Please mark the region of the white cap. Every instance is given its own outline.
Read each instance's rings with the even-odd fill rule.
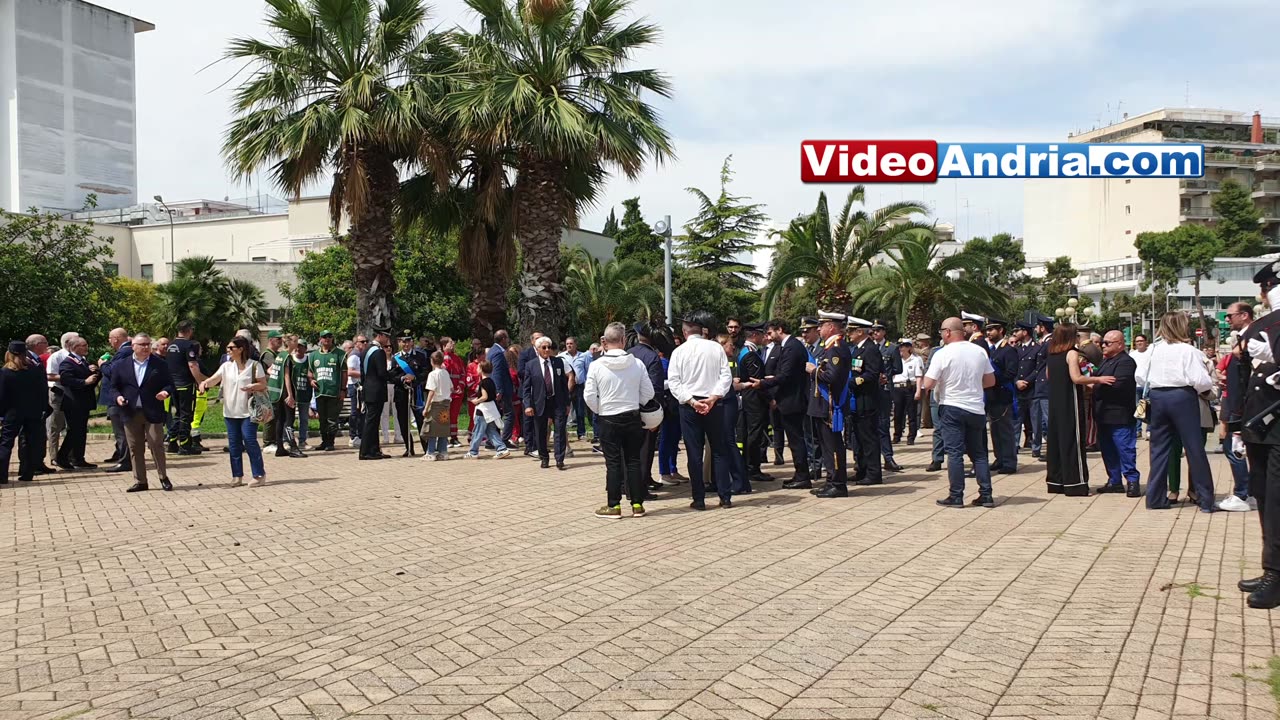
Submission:
[[[842,313],[838,313],[825,311],[819,311],[818,316],[819,322],[826,321],[833,321],[841,323],[846,322],[846,315]]]
[[[870,321],[855,316],[849,315],[847,321],[847,327],[866,328],[870,328],[874,324]]]
[[[967,312],[968,311],[961,311],[961,317],[962,321],[971,321],[984,324],[986,323],[986,318],[980,315]]]

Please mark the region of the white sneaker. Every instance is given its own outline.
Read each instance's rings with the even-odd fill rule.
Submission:
[[[494,455],[494,459],[504,459],[511,456],[511,452],[508,448],[508,450],[504,450],[499,452]]]
[[[678,480],[673,479],[673,477],[669,475],[660,475],[658,482],[664,486],[675,486],[680,484]]]
[[[275,453],[277,450],[277,445],[273,443],[266,446],[262,448],[262,453]]]
[[[423,460],[433,462],[438,460],[438,456],[429,454],[424,456],[423,455]]]
[[[443,453],[441,453],[437,455],[437,460],[440,461],[444,461],[448,459],[447,454]]]
[[[1249,496],[1246,501],[1248,506],[1251,511],[1257,511],[1257,501],[1255,497]]]
[[[1248,512],[1250,508],[1248,503],[1234,495],[1230,495],[1215,504],[1221,510],[1231,512]]]
[[[474,460],[479,458],[479,454],[473,454],[468,452],[463,455],[463,459],[470,459]]]

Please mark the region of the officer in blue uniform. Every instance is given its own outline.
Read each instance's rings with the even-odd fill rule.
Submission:
[[[819,443],[815,422],[810,418],[806,416],[804,424],[805,441],[808,454],[808,464],[811,478],[818,479],[823,476],[823,468],[821,458],[821,447]],[[802,341],[810,358],[816,358],[821,348],[821,339],[819,335],[819,319],[811,316],[805,316],[800,319],[799,329]]]
[[[995,460],[991,467],[992,473],[1013,474],[1017,469],[1016,411],[1015,406],[1016,382],[1019,366],[1019,353],[1006,336],[1006,321],[996,317],[988,317],[986,324],[987,338],[990,348],[995,385],[985,390],[985,403]]]
[[[892,388],[892,380],[894,376],[903,372],[901,357],[895,344],[887,338],[887,327],[877,320],[872,325],[871,338],[881,355],[882,361],[882,368],[879,380],[878,418],[879,443],[885,471],[900,472],[904,469],[895,461],[891,432]]]
[[[1019,416],[1016,422],[1022,431],[1021,448],[1030,448],[1033,435],[1032,414],[1031,410],[1034,385],[1035,357],[1038,346],[1032,338],[1034,327],[1028,322],[1020,321],[1015,325],[1014,344],[1018,352],[1018,369],[1015,381],[1016,396]]]
[[[812,390],[808,402],[807,414],[813,424],[821,446],[821,460],[827,475],[827,481],[823,487],[813,490],[813,494],[821,498],[848,497],[846,448],[843,439],[844,406],[848,404],[848,387],[852,356],[842,337],[846,319],[842,313],[820,312],[819,317],[820,350],[806,366]]]
[[[851,392],[855,406],[852,416],[855,426],[854,433],[857,439],[855,485],[878,485],[883,483],[881,463],[878,426],[880,389],[879,382],[882,364],[881,352],[867,335],[872,323],[857,317],[850,317],[849,324],[853,330],[850,348]]]
[[[985,326],[987,319],[981,315],[962,311],[961,316],[962,323],[965,333],[974,342],[990,353],[991,348],[985,336]]]
[[[1031,393],[1032,397],[1032,458],[1043,461],[1041,453],[1042,443],[1047,433],[1047,426],[1049,407],[1049,389],[1047,378],[1048,345],[1054,326],[1054,319],[1044,315],[1039,315],[1035,330],[1037,335],[1033,370],[1034,382]]]

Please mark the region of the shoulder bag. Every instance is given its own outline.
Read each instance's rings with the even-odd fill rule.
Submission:
[[[266,392],[261,390],[250,394],[250,417],[256,424],[264,424],[271,423],[274,418],[273,406]],[[256,375],[257,363],[252,363],[251,372],[251,384],[256,384]]]
[[[1154,357],[1155,347],[1150,349],[1151,357],[1148,366],[1148,383],[1143,389],[1143,393],[1141,398],[1138,402],[1134,413],[1134,417],[1139,420],[1146,421],[1149,410],[1149,401],[1148,397],[1150,385],[1150,371],[1151,365],[1154,361]]]

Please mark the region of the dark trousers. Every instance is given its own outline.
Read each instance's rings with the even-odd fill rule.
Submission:
[[[878,439],[880,451],[884,460],[893,461],[894,457],[891,439],[890,419],[892,407],[892,400],[889,386],[883,386],[878,389],[877,421]]]
[[[176,387],[172,405],[173,411],[174,431],[172,439],[176,441],[180,448],[190,446],[191,432],[191,426],[194,414],[195,398],[195,385],[190,385]]]
[[[934,432],[932,442],[932,449],[931,460],[933,464],[941,465],[944,461],[946,456],[941,429],[941,418],[936,398],[931,391],[930,396],[929,404],[933,427]]]
[[[638,410],[613,416],[597,416],[597,437],[605,458],[607,503],[611,508],[620,505],[624,488],[632,504],[641,504],[648,491],[642,476],[640,455],[642,438],[656,435],[643,429]]]
[[[363,414],[360,408],[359,385],[348,384],[347,391],[349,406],[349,410],[348,431],[351,438],[361,438],[363,430]]]
[[[1280,445],[1248,443],[1246,447],[1249,467],[1249,494],[1257,500],[1257,508],[1262,534],[1262,568],[1267,571],[1280,572]]]
[[[410,393],[396,387],[393,398],[393,406],[397,422],[406,452],[414,453],[413,432],[410,422]]]
[[[1149,395],[1150,465],[1146,504],[1148,508],[1168,507],[1168,471],[1170,463],[1179,461],[1172,451],[1175,438],[1181,442],[1188,462],[1190,486],[1198,496],[1200,508],[1212,508],[1215,499],[1211,472],[1206,453],[1204,432],[1200,426],[1200,408],[1197,393],[1190,387],[1151,389]]]
[[[641,431],[642,435],[639,449],[641,477],[645,488],[654,482],[652,470],[658,446],[659,432],[645,430],[641,424]]]
[[[512,399],[509,394],[504,394],[497,399],[497,405],[504,421],[501,435],[504,445],[511,446],[511,440],[515,427],[516,418]]]
[[[821,444],[817,434],[816,425],[818,421],[813,418],[806,417],[803,426],[808,456],[808,465],[811,478],[818,475],[822,466],[821,455]]]
[[[90,407],[80,407],[64,401],[62,406],[65,422],[65,435],[59,447],[56,460],[63,465],[82,464],[86,462],[87,423],[89,418]]]
[[[664,417],[659,436],[659,470],[661,475],[672,475],[678,471],[677,463],[681,436],[681,425],[679,405],[668,396],[663,400]]]
[[[914,385],[907,387],[893,387],[892,392],[894,423],[894,441],[901,441],[905,425],[908,431],[908,439],[913,442],[917,436],[919,425],[919,404],[915,399],[916,387]]]
[[[821,446],[821,463],[827,472],[828,484],[846,488],[848,481],[846,452],[842,433],[834,432],[823,418],[812,418]]]
[[[366,402],[363,409],[363,425],[361,433],[360,457],[376,457],[382,454],[380,444],[381,439],[380,426],[381,417],[386,401]]]
[[[131,458],[128,448],[125,421],[121,409],[117,406],[113,405],[107,409],[107,414],[112,426],[112,432],[115,443],[115,455],[117,462],[127,468],[131,468]]]
[[[708,414],[702,416],[687,404],[680,406],[681,429],[686,449],[689,476],[693,499],[700,502],[705,500],[704,459],[704,449],[710,449],[712,470],[718,496],[722,500],[731,500],[732,494],[726,439],[723,434],[724,422],[723,418],[724,406],[718,402]]]
[[[575,385],[572,394],[573,409],[575,417],[576,437],[581,440],[584,436],[587,423],[587,416],[588,410],[584,400],[585,378],[583,378],[580,384]],[[651,479],[649,470],[644,472],[647,479]],[[652,465],[652,456],[648,462]]]
[[[767,408],[761,407],[753,407],[749,401],[744,408],[743,414],[745,422],[744,457],[747,479],[762,475],[761,464],[761,458],[766,450],[767,436]]]
[[[288,439],[294,437],[292,426],[296,413],[296,408],[290,408],[283,398],[273,404],[273,424],[277,447],[276,456],[288,455]]]
[[[989,498],[993,492],[989,467],[985,416],[948,405],[938,407],[945,451],[947,456],[947,466],[951,498],[962,498],[965,485],[964,458],[967,454],[974,468],[980,495]]]
[[[855,459],[857,464],[854,481],[866,484],[882,484],[882,472],[879,421],[879,414],[876,409],[872,409],[864,415],[861,411],[853,418],[856,441]]]
[[[531,418],[526,416],[525,428],[527,438],[530,434],[526,431],[532,428],[536,437],[536,446],[539,457],[543,460],[549,460],[550,456],[549,440],[548,433],[554,423],[555,434],[554,441],[554,454],[557,465],[563,464],[567,450],[567,436],[566,432],[567,418],[567,409],[548,408],[546,413]]]
[[[729,463],[731,491],[736,494],[741,493],[745,494],[751,491],[749,479],[746,474],[746,466],[742,451],[737,442],[738,421],[740,413],[736,397],[729,397],[722,402],[724,409],[723,417],[724,425],[723,431],[726,441]]]
[[[990,431],[992,452],[995,460],[994,465],[1003,471],[1016,471],[1018,462],[1017,457],[1017,432],[1015,412],[1012,405],[987,405],[987,415]]]
[[[793,468],[793,478],[807,481],[811,477],[808,459],[808,449],[804,439],[804,427],[807,417],[804,413],[782,414],[782,425],[790,451]]]
[[[1029,448],[1031,447],[1033,435],[1032,412],[1032,398],[1030,392],[1019,393],[1017,398],[1018,412],[1018,417],[1017,421],[1018,425],[1021,429],[1021,440],[1019,444],[1020,447]]]
[[[29,481],[33,479],[35,471],[42,466],[46,447],[44,418],[38,416],[22,418],[12,414],[4,419],[0,431],[0,481],[8,482],[9,465],[14,447],[20,435],[25,439],[19,446],[19,479]]]
[[[320,425],[321,447],[333,447],[338,431],[338,421],[342,402],[337,396],[316,396],[316,402]]]
[[[785,433],[782,413],[776,406],[770,410],[771,440],[771,446],[779,455],[784,447],[784,439]]]

